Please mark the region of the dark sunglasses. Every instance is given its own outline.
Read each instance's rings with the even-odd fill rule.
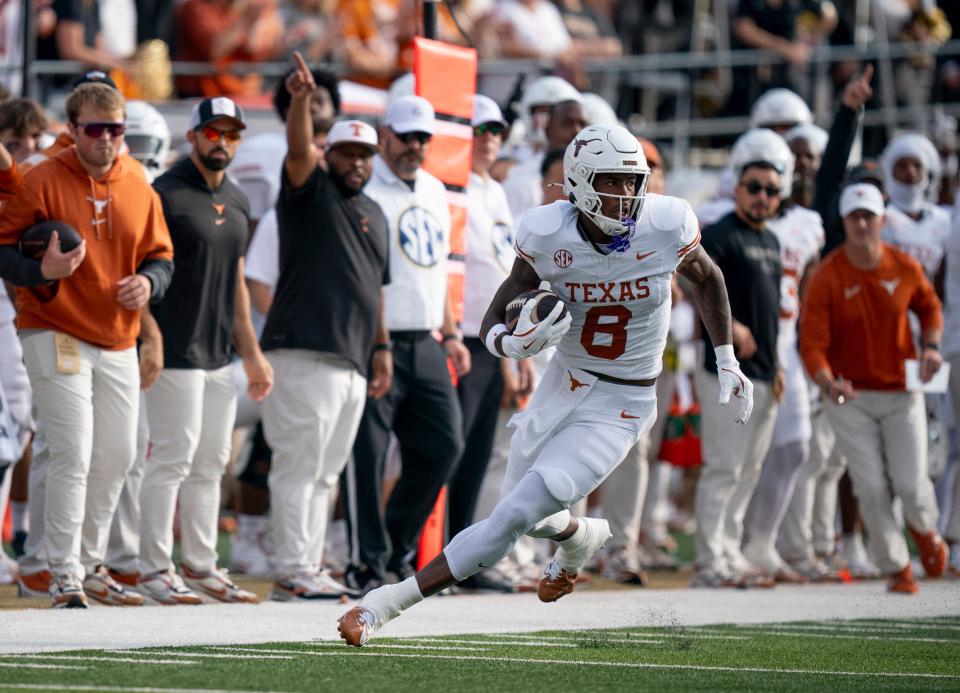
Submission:
[[[200,130],[204,137],[211,142],[219,142],[222,137],[229,142],[236,142],[240,140],[241,136],[241,132],[237,130],[222,131],[210,126],[203,126]]]
[[[769,198],[779,197],[781,193],[780,187],[770,186],[764,186],[756,181],[750,181],[747,183],[743,184],[749,195],[756,195],[763,190]]]
[[[429,133],[416,131],[404,133],[398,133],[393,131],[394,136],[404,144],[410,145],[414,140],[421,144],[426,144],[430,142],[433,136]]]
[[[489,123],[484,123],[474,127],[474,136],[479,137],[487,133],[495,136],[499,136],[503,134],[505,128],[502,124],[494,122]]]
[[[76,126],[81,129],[86,136],[96,139],[101,137],[106,130],[112,139],[124,135],[125,129],[125,123],[111,122],[93,122],[83,123],[77,122]]]

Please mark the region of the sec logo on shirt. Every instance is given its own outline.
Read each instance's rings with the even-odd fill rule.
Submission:
[[[514,239],[512,225],[502,222],[495,222],[492,231],[492,239],[494,254],[497,263],[504,271],[509,272],[516,257],[513,246]]]
[[[414,206],[407,209],[400,216],[398,224],[399,243],[402,251],[408,259],[419,266],[426,267],[432,267],[441,259],[446,250],[443,228],[435,217],[426,209]]]

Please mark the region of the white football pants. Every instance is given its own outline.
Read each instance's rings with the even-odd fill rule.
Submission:
[[[109,568],[124,573],[135,573],[139,571],[140,527],[140,495],[145,469],[145,463],[149,445],[149,434],[145,398],[141,393],[140,414],[138,424],[136,458],[134,463],[126,474],[123,487],[111,525],[104,562]]]
[[[139,414],[139,369],[135,348],[116,351],[101,349],[83,342],[79,343],[79,374],[58,373],[53,331],[43,330],[26,334],[22,339],[25,365],[29,374],[38,415],[43,425],[50,458],[46,482],[44,521],[44,542],[50,571],[55,575],[72,575],[81,579],[103,562],[110,525],[126,472],[135,460],[137,422]]]
[[[140,572],[144,575],[175,568],[172,562],[174,519],[179,491],[180,506],[181,561],[193,571],[205,573],[216,569],[221,479],[229,458],[232,431],[236,413],[236,398],[231,368],[227,366],[216,370],[184,369],[163,369],[155,382],[145,395],[150,439],[152,447],[150,457],[146,464],[140,495]]]

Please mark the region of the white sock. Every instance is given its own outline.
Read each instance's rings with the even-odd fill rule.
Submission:
[[[559,563],[561,567],[571,573],[576,573],[581,569],[583,564],[587,557],[578,555],[582,552],[578,551],[582,546],[586,538],[586,522],[584,518],[577,518],[578,526],[574,533],[569,537],[558,542],[559,546],[554,559]]]
[[[371,610],[378,619],[385,622],[395,617],[408,608],[424,600],[424,598],[414,576],[393,585],[385,585],[368,593],[361,602],[361,606]]]
[[[28,503],[25,501],[10,501],[13,532],[25,532],[29,531]]]
[[[250,540],[254,540],[258,538],[265,527],[267,520],[267,515],[249,515],[237,513],[237,533],[242,537]]]

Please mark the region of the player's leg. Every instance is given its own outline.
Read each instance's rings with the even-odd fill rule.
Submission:
[[[42,426],[39,421],[31,446],[33,458],[29,478],[29,491],[28,510],[30,530],[24,546],[24,554],[18,558],[19,570],[18,596],[48,598],[51,575],[48,566],[44,541],[44,525],[47,473],[50,462],[50,454]]]
[[[925,402],[921,393],[890,393],[885,397],[890,403],[880,423],[888,474],[893,492],[901,499],[906,523],[919,549],[921,561],[928,577],[938,577],[945,571],[948,558],[948,549],[937,531],[939,513],[932,482],[928,473],[927,458],[927,415]]]
[[[146,411],[145,397],[141,394],[135,461],[125,476],[124,484],[110,530],[104,562],[111,577],[122,585],[135,588],[139,575],[140,497],[149,443],[149,430]]]
[[[93,370],[93,443],[82,530],[81,561],[87,574],[83,584],[87,595],[107,605],[136,606],[142,605],[144,599],[139,595],[128,592],[111,578],[103,563],[111,525],[127,472],[136,460],[138,422],[141,396],[137,353],[135,347],[120,351],[101,350]]]

